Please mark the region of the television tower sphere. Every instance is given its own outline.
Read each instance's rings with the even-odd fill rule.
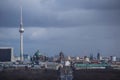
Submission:
[[[22,26],[19,30],[20,33],[23,33],[24,32],[24,28]]]

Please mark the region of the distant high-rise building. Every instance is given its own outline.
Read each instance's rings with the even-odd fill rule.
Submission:
[[[111,59],[110,60],[114,62],[117,61],[117,57],[115,56],[110,56]]]
[[[91,60],[86,56],[84,56],[84,61],[89,62]]]
[[[90,60],[93,60],[93,54],[90,54]]]
[[[0,62],[9,62],[14,61],[13,50],[13,48],[11,47],[0,47]]]
[[[22,5],[21,7],[21,14],[20,18],[21,16],[20,21],[20,26],[19,30],[20,34],[20,60],[22,63],[24,59],[23,56],[23,35],[24,31],[22,18]]]
[[[64,61],[64,53],[61,51],[59,54],[59,56],[60,62]]]
[[[97,60],[100,60],[100,53],[97,53]]]
[[[101,53],[97,53],[97,60],[102,60],[102,56],[99,54]]]

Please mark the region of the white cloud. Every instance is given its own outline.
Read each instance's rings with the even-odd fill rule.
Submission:
[[[36,28],[29,27],[31,28],[25,28],[25,37],[26,37],[32,40],[42,39],[46,37],[47,33],[47,30],[44,28],[40,28],[34,27]]]

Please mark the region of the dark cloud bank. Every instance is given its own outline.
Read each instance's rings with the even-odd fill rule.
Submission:
[[[27,26],[32,26],[57,27],[57,26],[64,27],[74,26],[89,25],[120,25],[119,20],[120,22],[120,1],[118,0],[74,0],[76,1],[70,0],[50,0],[52,1],[46,0],[33,0],[35,1],[29,0],[25,0],[27,1],[22,1],[23,9],[24,25]],[[1,19],[0,20],[0,24],[1,28],[3,25],[4,27],[9,26],[13,27],[18,26],[19,22],[19,11],[20,1],[12,0],[2,0],[0,4],[0,15]]]
[[[119,33],[120,27],[120,0],[24,0],[22,1],[23,9],[23,21],[25,29],[25,34],[24,32],[25,37],[24,39],[25,45],[24,43],[25,49],[25,53],[32,53],[38,48],[47,53],[54,54],[58,53],[62,50],[63,51],[67,54],[76,55],[87,55],[91,53],[95,54],[99,51],[105,55],[116,55],[120,56],[120,42],[119,44],[120,38]],[[0,46],[7,45],[15,47],[15,53],[18,54],[19,48],[19,44],[17,44],[19,41],[19,32],[17,33],[20,21],[20,0],[1,0],[0,3]],[[13,37],[5,37],[8,36],[8,35]],[[10,34],[6,34],[9,32],[10,30]],[[40,38],[35,38],[38,37]]]

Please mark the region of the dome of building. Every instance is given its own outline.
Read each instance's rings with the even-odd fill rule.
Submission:
[[[42,55],[38,49],[37,52],[33,55],[37,57],[38,57]]]

